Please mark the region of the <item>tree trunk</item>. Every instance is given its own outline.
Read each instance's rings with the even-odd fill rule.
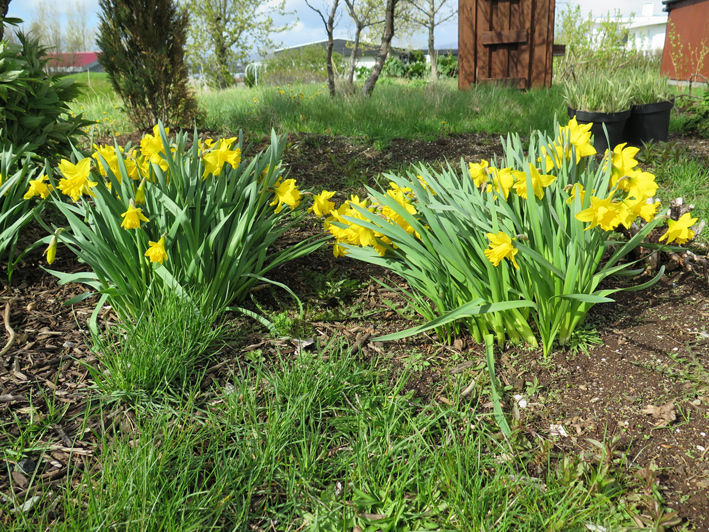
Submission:
[[[0,18],[2,18],[6,17],[9,7],[10,0],[0,0]],[[2,40],[4,33],[4,26],[1,22],[0,25],[0,40]]]
[[[429,17],[428,34],[428,52],[431,64],[431,78],[434,80],[438,80],[439,76],[438,74],[437,55],[434,42],[434,38],[435,22],[434,15],[432,12]]]
[[[332,58],[334,43],[334,21],[339,2],[339,0],[335,0],[334,2],[327,21],[326,27],[328,38],[326,53],[326,57],[328,80],[329,93],[331,98],[334,98],[335,94],[335,88],[334,71],[332,62]]]
[[[394,12],[399,0],[387,0],[385,11],[385,20],[380,49],[377,55],[376,62],[369,77],[365,82],[362,91],[365,96],[371,96],[386,59],[389,53],[391,43],[394,33]]]
[[[356,65],[356,57],[358,52],[360,37],[363,28],[361,24],[357,24],[356,29],[353,48],[351,53],[349,66],[348,79],[350,85],[353,84],[354,78],[354,73]]]

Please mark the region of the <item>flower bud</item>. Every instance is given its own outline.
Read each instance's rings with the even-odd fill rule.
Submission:
[[[47,263],[51,265],[54,261],[56,257],[57,245],[57,236],[53,235],[47,248],[45,252]]]

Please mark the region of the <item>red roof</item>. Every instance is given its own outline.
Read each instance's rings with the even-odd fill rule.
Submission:
[[[57,68],[55,67],[84,67],[97,61],[99,52],[75,52],[73,53],[51,53],[47,54],[50,58],[46,66]]]

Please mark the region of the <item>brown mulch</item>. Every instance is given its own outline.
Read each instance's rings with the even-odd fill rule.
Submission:
[[[634,474],[648,478],[651,467],[667,507],[677,511],[685,524],[697,530],[709,530],[709,288],[700,276],[676,273],[646,292],[619,294],[617,304],[597,305],[587,321],[597,329],[604,344],[589,347],[588,353],[555,352],[545,361],[539,350],[509,349],[501,353],[498,376],[507,387],[507,407],[521,431],[550,438],[558,450],[577,453],[593,444],[588,441],[612,442],[627,454],[627,469]],[[77,285],[58,286],[54,277],[41,269],[38,251],[17,272],[12,284],[0,291],[0,314],[8,308],[7,325],[0,325],[0,350],[14,331],[14,340],[0,361],[0,444],[0,498],[14,494],[24,501],[33,476],[42,478],[45,488],[60,490],[71,470],[73,482],[81,481],[77,471],[99,465],[95,455],[101,436],[96,415],[85,417],[96,395],[87,365],[96,367],[86,323],[96,301],[90,299],[71,307],[62,303],[85,290]],[[483,350],[465,337],[451,346],[443,346],[428,335],[383,347],[367,342],[367,337],[403,328],[407,322],[381,301],[385,298],[396,300],[395,293],[386,293],[370,276],[394,283],[398,282],[380,269],[346,260],[334,260],[328,247],[274,271],[272,277],[287,283],[302,298],[314,298],[311,279],[302,272],[337,273],[360,282],[344,306],[366,308],[371,314],[362,318],[348,315],[338,302],[319,302],[326,307],[331,304],[338,319],[310,322],[313,336],[344,336],[381,361],[383,371],[398,371],[416,350],[429,364],[416,371],[408,385],[418,396],[431,401],[451,400],[442,395],[452,381],[465,374],[457,370],[463,363],[478,364]],[[290,136],[284,160],[292,176],[309,188],[323,187],[357,193],[380,172],[399,170],[412,162],[442,163],[489,158],[501,152],[498,137],[478,134],[458,135],[433,141],[396,140],[382,150],[355,139],[299,134]],[[709,161],[709,141],[675,138],[699,158]],[[226,378],[231,361],[223,359],[207,372],[206,384]],[[80,266],[61,253],[53,267],[65,271],[80,271]],[[18,442],[19,426],[33,426],[32,441]],[[126,415],[119,411],[101,413],[104,421]],[[553,436],[551,426],[562,426],[566,435]],[[252,345],[265,340],[257,335],[243,340]],[[35,450],[20,456],[13,452],[24,446]]]

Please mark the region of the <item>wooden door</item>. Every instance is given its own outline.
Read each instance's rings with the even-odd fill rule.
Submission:
[[[551,71],[554,17],[554,0],[459,0],[459,88],[466,88],[472,83],[496,82],[509,84],[522,89],[551,85]]]

